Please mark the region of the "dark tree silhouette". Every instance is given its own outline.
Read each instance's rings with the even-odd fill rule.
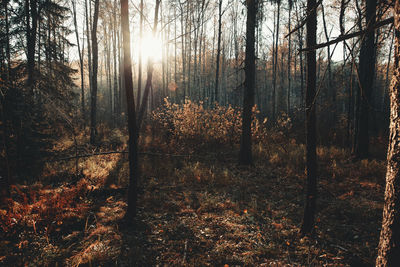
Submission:
[[[252,153],[251,128],[252,113],[252,109],[254,105],[255,89],[255,30],[257,10],[257,5],[256,0],[248,0],[247,3],[246,38],[245,75],[244,90],[243,109],[242,118],[242,131],[239,160],[239,164],[248,165],[253,163]]]
[[[123,59],[124,83],[127,103],[128,115],[128,125],[129,139],[128,143],[129,161],[129,178],[128,201],[128,208],[125,217],[128,221],[136,216],[137,194],[137,183],[138,177],[140,177],[138,165],[138,149],[137,126],[135,106],[133,91],[132,69],[131,58],[130,41],[128,0],[121,0],[121,25],[123,44]]]
[[[306,90],[306,156],[307,182],[307,188],[304,213],[303,222],[301,229],[302,235],[311,232],[314,224],[314,219],[316,207],[317,181],[316,143],[316,113],[315,109],[316,93],[316,51],[313,49],[307,52],[306,59],[307,57]],[[307,11],[308,17],[306,27],[307,31],[306,40],[307,47],[314,47],[316,43],[317,19],[316,0],[307,0]]]
[[[97,98],[97,83],[98,61],[98,53],[97,32],[97,28],[99,12],[99,0],[96,0],[95,2],[93,20],[93,25],[91,34],[92,40],[92,57],[93,61],[92,66],[92,74],[91,103],[91,113],[90,136],[90,143],[95,145],[97,132],[96,127],[96,120]]]
[[[354,142],[355,154],[358,158],[367,158],[369,153],[369,115],[371,104],[371,96],[374,76],[375,64],[375,35],[374,30],[368,30],[362,37],[362,43],[360,53],[359,67],[358,71],[359,83],[357,95],[356,120],[356,133]],[[372,28],[374,26],[376,18],[376,0],[366,0],[366,13],[365,17],[367,29]]]

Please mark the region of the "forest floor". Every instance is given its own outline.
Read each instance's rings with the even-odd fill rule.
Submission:
[[[319,164],[318,207],[315,230],[313,236],[300,238],[299,234],[302,218],[305,182],[304,161],[304,146],[293,141],[254,146],[255,164],[251,167],[237,166],[238,146],[219,145],[205,146],[192,144],[185,147],[173,142],[167,143],[147,137],[142,139],[142,150],[151,153],[143,154],[141,160],[142,178],[139,182],[140,188],[138,204],[139,209],[136,221],[127,226],[122,221],[126,207],[126,191],[128,180],[127,154],[113,154],[89,157],[79,160],[80,175],[74,175],[74,161],[49,162],[45,166],[38,182],[31,184],[19,184],[12,187],[12,198],[6,207],[0,208],[0,266],[144,266],[167,265],[182,266],[373,266],[375,258],[380,226],[383,199],[385,162],[377,159],[353,161],[348,151],[335,147],[318,147]],[[56,141],[53,150],[62,155],[73,155],[73,141],[66,139]],[[102,144],[102,151],[112,150],[110,145]],[[81,146],[80,150],[90,151],[90,146]],[[86,143],[86,139],[82,136],[78,143]]]

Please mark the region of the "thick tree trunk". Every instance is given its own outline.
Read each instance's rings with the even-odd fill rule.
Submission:
[[[359,77],[358,98],[359,110],[356,115],[357,115],[357,133],[355,147],[355,156],[358,158],[367,158],[369,153],[369,115],[371,103],[371,95],[373,83],[375,64],[375,44],[374,31],[367,31],[363,40],[360,52],[359,69]],[[375,24],[376,16],[376,0],[366,0],[366,28],[371,27]]]
[[[92,64],[93,70],[92,80],[91,103],[91,115],[90,136],[90,143],[95,145],[97,132],[96,127],[96,120],[97,98],[97,83],[98,61],[98,54],[97,31],[97,26],[99,11],[99,0],[96,0],[95,3],[94,9],[93,24],[91,36],[92,38],[92,49],[93,55],[92,53],[93,60]]]
[[[304,213],[303,222],[301,229],[302,234],[310,233],[313,228],[316,205],[317,183],[317,172],[316,149],[316,112],[315,108],[316,92],[316,50],[307,51],[307,74],[306,103],[306,158],[307,180],[307,188]],[[306,24],[307,32],[307,47],[312,47],[316,45],[317,15],[315,7],[316,5],[316,0],[307,0],[307,14],[310,14]]]
[[[247,0],[247,10],[246,33],[246,44],[245,71],[245,80],[244,85],[245,89],[244,94],[243,108],[242,119],[242,132],[240,150],[239,159],[239,163],[245,165],[249,165],[253,163],[252,152],[251,129],[252,113],[252,109],[254,105],[255,85],[255,29],[257,8],[256,5],[256,0]]]
[[[400,37],[398,34],[400,31],[400,1],[396,0],[394,10],[394,29],[396,33],[395,43],[394,64],[394,72],[390,92],[390,103],[391,107],[390,116],[390,132],[387,159],[387,161],[385,200],[383,212],[382,229],[381,228],[380,239],[378,249],[378,256],[376,262],[376,266],[400,266],[400,164],[399,160],[400,156],[400,66],[399,62],[400,52]]]

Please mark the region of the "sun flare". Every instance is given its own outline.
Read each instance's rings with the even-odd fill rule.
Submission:
[[[162,59],[162,41],[161,39],[150,34],[148,34],[143,36],[141,44],[141,49],[142,57],[145,62],[150,58],[156,63],[161,61]]]

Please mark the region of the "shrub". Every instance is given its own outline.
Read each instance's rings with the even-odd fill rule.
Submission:
[[[167,97],[163,106],[152,113],[152,119],[156,127],[160,129],[166,134],[168,138],[173,138],[178,141],[191,142],[197,142],[213,144],[218,143],[218,144],[231,143],[229,144],[239,143],[241,134],[242,120],[240,108],[235,108],[231,106],[221,106],[217,103],[211,108],[205,108],[202,101],[197,103],[186,99],[183,104],[172,104]],[[264,125],[267,119],[264,119],[264,123],[260,123],[256,116],[260,112],[255,105],[253,111],[252,131],[254,140],[258,141],[265,137],[265,129]]]

